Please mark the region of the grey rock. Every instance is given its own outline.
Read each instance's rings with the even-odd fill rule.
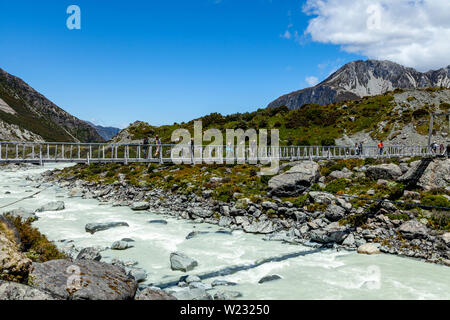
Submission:
[[[332,204],[330,204],[327,208],[325,212],[326,217],[331,221],[338,221],[343,218],[345,217],[346,211],[345,209],[339,206]]]
[[[399,231],[403,236],[405,238],[410,240],[418,238],[424,238],[428,235],[428,231],[427,227],[423,224],[416,220],[411,220],[409,221],[404,223],[400,226]]]
[[[267,234],[272,233],[277,231],[281,228],[277,226],[270,220],[264,220],[266,221],[262,221],[254,222],[251,224],[243,226],[245,232],[249,233],[260,234]]]
[[[174,296],[164,291],[159,288],[151,287],[147,287],[137,293],[134,299],[137,300],[159,301],[162,300],[177,300]]]
[[[152,220],[148,222],[151,224],[159,224],[166,225],[169,223],[165,220]]]
[[[270,276],[266,276],[260,279],[258,282],[260,284],[267,282],[283,279],[278,275],[268,275]]]
[[[212,289],[212,287],[211,285],[200,282],[190,282],[189,284],[189,288],[192,289],[197,288],[202,289],[207,291]]]
[[[179,300],[213,300],[213,297],[203,289],[197,288],[192,289],[190,288],[186,288],[184,289],[173,293],[173,295]]]
[[[219,220],[219,226],[222,227],[229,227],[233,222],[233,218],[232,218],[228,216],[221,216]]]
[[[211,283],[212,287],[223,286],[235,286],[238,284],[236,283],[223,280],[215,280]]]
[[[201,279],[197,276],[191,275],[187,277],[186,276],[185,282],[189,284],[193,282],[201,282]]]
[[[60,211],[65,209],[65,203],[62,201],[54,201],[56,202],[51,202],[37,209],[36,212],[55,211]]]
[[[237,291],[226,291],[220,290],[214,294],[214,300],[232,300],[242,297],[242,293],[241,293]]]
[[[285,173],[279,175],[274,177],[269,181],[268,185],[271,195],[281,197],[292,197],[301,194],[314,183],[317,182],[320,177],[319,166],[318,164],[312,161],[305,161],[293,167]]]
[[[174,270],[179,270],[185,272],[187,272],[193,270],[197,265],[198,267],[198,262],[195,260],[180,252],[173,252],[175,253],[171,253],[170,257],[171,269]]]
[[[210,232],[200,231],[194,231],[190,232],[186,237],[186,240],[188,240],[203,234],[207,234]]]
[[[150,207],[150,206],[148,202],[136,202],[138,203],[134,203],[131,205],[131,209],[134,211],[144,211],[149,209]]]
[[[91,260],[100,261],[102,257],[99,250],[95,248],[91,247],[87,247],[82,249],[77,256],[76,259],[83,260]]]
[[[355,240],[354,235],[350,233],[345,239],[342,243],[343,246],[354,247],[356,244]]]
[[[129,242],[123,241],[116,241],[111,245],[111,249],[114,250],[124,250],[134,247]]]
[[[368,167],[366,173],[367,176],[375,180],[382,179],[395,180],[401,176],[402,176],[402,172],[399,166],[395,164],[391,163],[389,164],[382,164]]]
[[[28,301],[33,300],[59,300],[50,294],[29,286],[24,285],[19,283],[2,281],[0,279],[0,301],[15,300],[24,300]]]
[[[141,282],[145,281],[147,278],[147,273],[144,269],[140,268],[130,268],[128,272],[128,275],[134,278],[138,283]]]
[[[109,223],[90,223],[85,226],[85,230],[90,233],[93,234],[97,232],[107,230],[113,228],[119,227],[123,226],[128,227],[130,226],[125,222],[113,222]]]
[[[126,274],[124,269],[120,267],[96,261],[88,260],[53,260],[43,263],[33,263],[30,272],[30,277],[32,286],[38,289],[49,293],[61,299],[74,300],[126,300],[134,298],[137,287],[137,282]]]

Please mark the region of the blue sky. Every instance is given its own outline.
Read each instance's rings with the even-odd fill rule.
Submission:
[[[250,111],[262,108],[280,95],[309,86],[307,79],[323,80],[334,70],[347,62],[366,57],[342,51],[339,45],[318,43],[303,34],[311,18],[302,11],[303,1],[293,0],[220,0],[163,1],[147,0],[109,1],[103,0],[0,1],[0,68],[21,78],[62,108],[80,118],[104,125],[125,126],[138,119],[157,125],[186,121],[214,112],[225,114]],[[66,8],[74,3],[81,8],[81,30],[69,30],[66,26]]]

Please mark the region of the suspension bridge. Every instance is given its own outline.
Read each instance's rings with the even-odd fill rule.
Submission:
[[[69,143],[47,142],[8,142],[2,141],[0,145],[0,163],[30,163],[42,165],[46,163],[121,163],[125,164],[134,163],[182,163],[186,164],[211,163],[247,163],[251,164],[262,163],[269,163],[274,160],[281,161],[291,161],[337,159],[352,159],[410,157],[428,158],[438,156],[449,155],[450,148],[446,145],[444,150],[434,150],[428,146],[415,146],[393,145],[385,146],[382,151],[376,146],[364,146],[360,149],[347,146],[290,146],[268,147],[244,146],[207,145],[197,146],[183,146],[171,144],[155,145],[104,143]]]

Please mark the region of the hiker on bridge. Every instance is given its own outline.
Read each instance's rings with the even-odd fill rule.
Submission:
[[[383,155],[384,149],[384,145],[382,140],[378,143],[379,155]]]
[[[363,144],[361,141],[358,147],[359,151],[359,155],[362,155],[363,153]]]
[[[149,147],[149,138],[147,137],[145,137],[143,141],[143,145],[144,157],[146,159],[148,159],[149,153],[148,151]]]
[[[195,150],[195,145],[194,138],[191,138],[190,145],[191,156],[191,160],[192,164],[194,164]]]
[[[156,135],[155,143],[156,145],[156,150],[155,157],[159,157],[160,156],[161,148],[161,140],[160,140],[158,135]]]
[[[432,146],[431,144],[431,149],[434,154],[438,153],[437,152],[437,150],[438,146],[436,142],[433,142]]]

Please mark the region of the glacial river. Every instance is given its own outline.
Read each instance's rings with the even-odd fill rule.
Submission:
[[[66,209],[62,211],[37,213],[40,219],[32,224],[59,246],[63,246],[62,239],[71,240],[78,247],[98,246],[109,247],[114,241],[132,237],[134,247],[123,251],[106,250],[101,253],[105,261],[117,258],[124,261],[133,260],[138,262],[137,266],[148,271],[147,283],[162,283],[177,279],[185,273],[170,270],[169,256],[171,252],[180,251],[197,260],[200,265],[188,274],[193,275],[218,270],[236,265],[252,264],[261,259],[285,254],[312,250],[308,247],[264,241],[262,236],[247,234],[241,231],[233,231],[232,235],[216,233],[220,228],[214,225],[196,223],[154,213],[136,213],[127,207],[114,207],[110,204],[101,204],[95,199],[68,198],[68,191],[48,184],[38,186],[35,182],[27,180],[26,176],[35,177],[46,170],[68,166],[59,164],[12,172],[0,167],[0,207],[39,191],[44,190],[33,197],[1,210],[0,212],[21,207],[34,210],[51,201],[64,201]],[[346,251],[325,250],[320,252],[297,257],[278,262],[269,262],[254,268],[226,276],[204,280],[209,283],[216,279],[232,281],[239,285],[231,287],[217,287],[222,290],[240,291],[243,299],[450,299],[450,268],[386,254],[368,256]],[[99,232],[92,235],[85,231],[86,223],[125,221],[130,225]],[[274,274],[281,276],[280,280],[258,284],[260,278]],[[186,236],[193,231],[208,231],[186,241]],[[167,220],[167,224],[150,224],[149,220]]]

